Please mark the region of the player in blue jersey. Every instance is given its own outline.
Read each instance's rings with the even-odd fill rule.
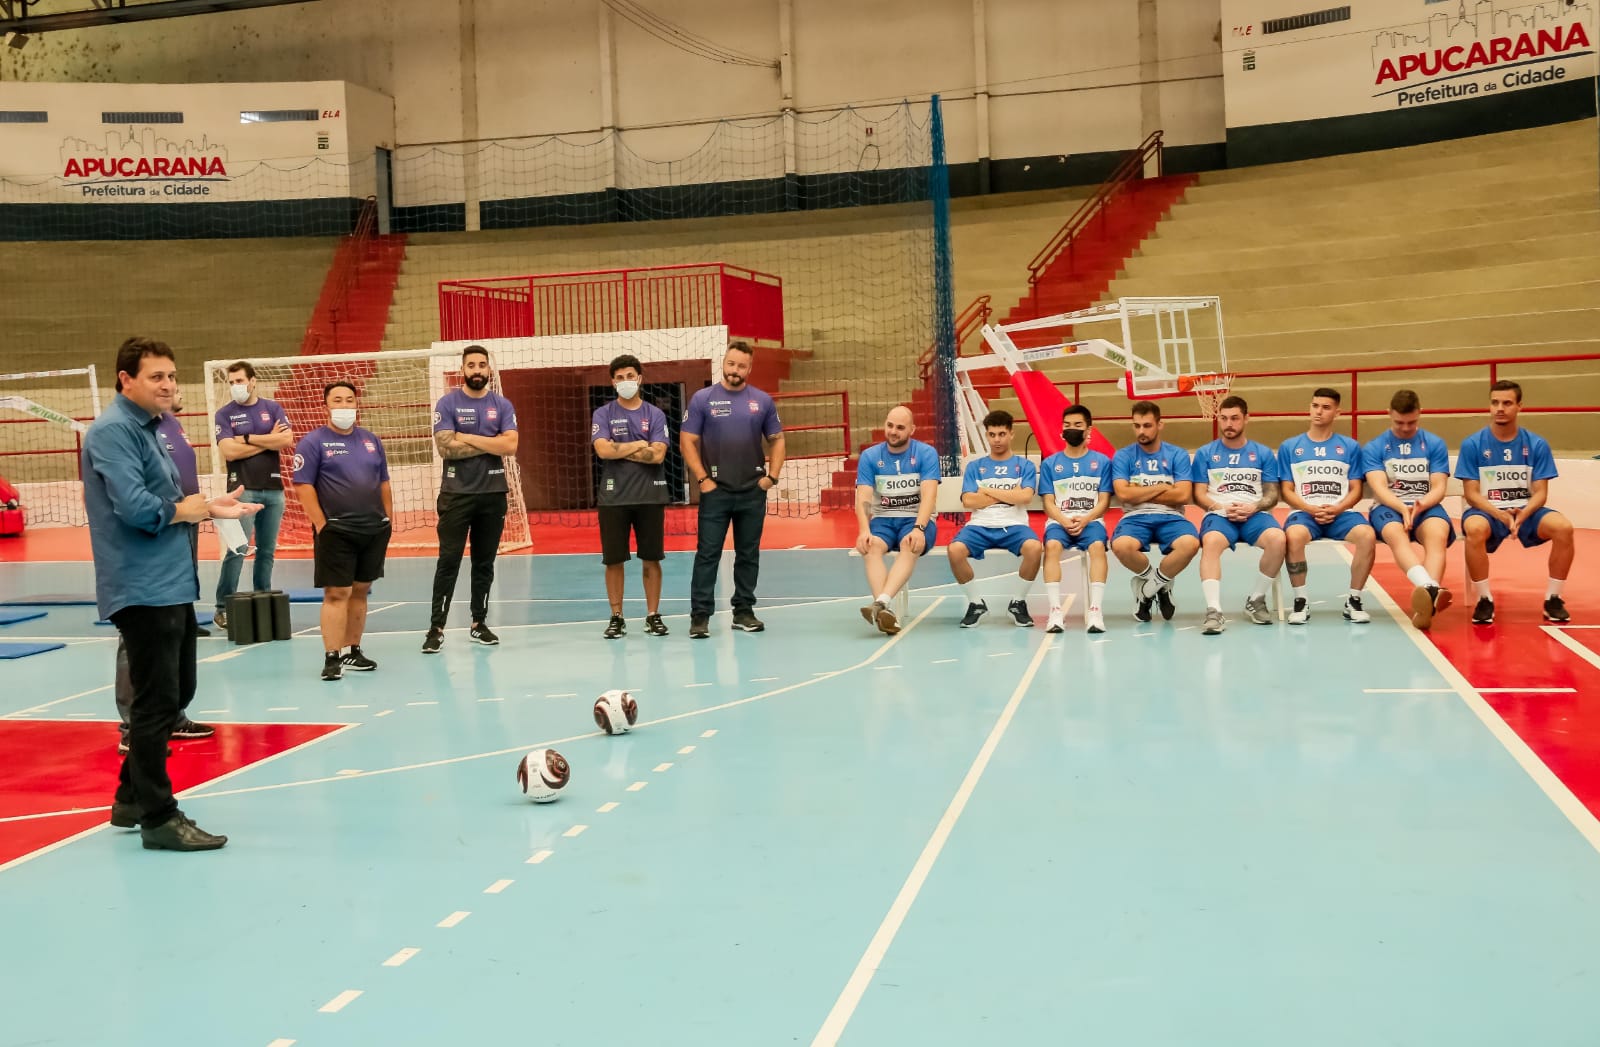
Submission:
[[[990,455],[970,461],[963,474],[962,503],[972,514],[947,549],[952,573],[967,595],[968,607],[960,623],[963,628],[975,627],[988,608],[977,590],[971,560],[981,560],[989,550],[1000,548],[1021,558],[1018,575],[1022,582],[1007,608],[1013,623],[1021,627],[1033,627],[1025,600],[1040,567],[1044,547],[1030,527],[1027,508],[1038,486],[1038,472],[1031,460],[1011,453],[1013,418],[1007,411],[993,410],[984,417],[984,424]]]
[[[1441,504],[1447,489],[1449,462],[1444,440],[1419,428],[1420,400],[1414,391],[1402,388],[1393,395],[1389,410],[1391,429],[1367,443],[1363,449],[1363,466],[1368,492],[1374,501],[1368,519],[1380,538],[1390,547],[1395,561],[1414,587],[1410,602],[1412,623],[1420,630],[1430,629],[1434,616],[1451,605],[1452,593],[1441,585],[1448,546],[1455,541],[1454,525]],[[1419,560],[1412,547],[1414,543],[1423,546],[1423,557]]]
[[[1043,571],[1050,610],[1046,633],[1064,632],[1064,611],[1061,598],[1061,557],[1067,549],[1083,550],[1088,558],[1089,598],[1085,613],[1086,632],[1098,634],[1105,632],[1102,604],[1107,575],[1107,533],[1102,519],[1108,507],[1113,487],[1111,459],[1101,452],[1090,450],[1087,442],[1093,419],[1089,409],[1077,404],[1064,410],[1061,433],[1067,447],[1043,460],[1040,469],[1044,508],[1048,521],[1044,536],[1045,552]]]
[[[858,463],[856,509],[859,531],[855,549],[862,556],[873,601],[860,609],[863,617],[885,634],[894,635],[901,627],[890,602],[909,581],[918,560],[935,545],[937,525],[934,519],[941,467],[935,448],[912,438],[916,428],[911,410],[899,405],[890,411],[884,423],[885,441],[862,452]],[[892,567],[885,564],[889,552],[899,552]]]
[[[1221,563],[1223,554],[1239,544],[1261,549],[1257,577],[1245,605],[1246,616],[1257,625],[1272,622],[1265,598],[1285,559],[1286,535],[1269,510],[1279,499],[1279,473],[1275,452],[1246,436],[1249,404],[1236,394],[1220,401],[1217,416],[1220,438],[1200,448],[1193,457],[1194,502],[1208,513],[1202,522],[1200,575],[1207,608],[1202,634],[1219,635],[1228,623],[1221,610]]]
[[[1363,497],[1363,452],[1355,439],[1332,431],[1340,412],[1341,394],[1325,386],[1312,392],[1308,432],[1285,441],[1278,450],[1281,496],[1291,510],[1284,524],[1287,542],[1287,564],[1293,592],[1293,604],[1288,617],[1289,624],[1305,624],[1309,619],[1306,549],[1312,540],[1346,541],[1353,549],[1349,590],[1343,604],[1343,618],[1362,625],[1372,620],[1362,605],[1362,594],[1375,558],[1376,538],[1372,526],[1354,507]]]
[[[1151,607],[1158,600],[1163,618],[1170,621],[1175,611],[1170,591],[1174,580],[1201,549],[1197,529],[1184,517],[1184,508],[1192,500],[1191,461],[1187,451],[1161,440],[1164,427],[1159,406],[1151,401],[1139,401],[1132,406],[1132,421],[1135,443],[1119,450],[1113,459],[1114,491],[1125,508],[1112,540],[1112,552],[1134,576],[1130,583],[1136,604],[1135,619],[1141,622],[1152,621]],[[1154,545],[1165,555],[1158,566],[1152,566],[1146,551]]]
[[[1462,531],[1466,546],[1466,567],[1476,600],[1472,622],[1489,625],[1494,620],[1494,604],[1489,585],[1489,557],[1513,532],[1525,549],[1551,542],[1543,615],[1546,620],[1561,623],[1571,620],[1563,599],[1564,584],[1575,558],[1575,541],[1571,520],[1546,506],[1549,481],[1558,475],[1549,444],[1542,438],[1519,427],[1518,418],[1522,402],[1522,388],[1514,381],[1500,380],[1490,387],[1490,425],[1463,440],[1454,475],[1463,481],[1463,500],[1468,507],[1462,515]]]

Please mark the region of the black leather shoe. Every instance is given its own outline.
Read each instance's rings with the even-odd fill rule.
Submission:
[[[114,801],[111,807],[109,822],[111,826],[119,828],[133,828],[139,825],[142,811],[136,803],[123,803]]]
[[[227,843],[227,836],[208,834],[180,812],[159,826],[141,828],[142,844],[145,849],[181,851],[199,851],[219,849]]]

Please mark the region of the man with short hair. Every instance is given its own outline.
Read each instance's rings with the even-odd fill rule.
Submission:
[[[1374,503],[1368,515],[1371,526],[1391,549],[1395,561],[1414,587],[1410,602],[1412,623],[1420,630],[1429,630],[1435,615],[1451,605],[1452,593],[1441,585],[1448,548],[1456,539],[1453,523],[1441,504],[1446,492],[1450,465],[1444,440],[1419,428],[1420,399],[1414,391],[1402,388],[1393,395],[1389,408],[1390,430],[1368,442],[1363,449],[1363,466],[1367,487]],[[1423,546],[1423,557],[1419,560],[1412,547],[1414,543]]]
[[[591,444],[601,464],[598,516],[607,596],[612,616],[602,636],[610,640],[625,636],[624,597],[625,588],[624,565],[630,558],[630,531],[639,556],[646,604],[645,631],[652,636],[669,635],[660,613],[666,504],[671,500],[664,465],[669,439],[665,413],[655,405],[644,401],[640,392],[643,366],[636,356],[623,354],[610,361],[609,370],[616,397],[592,413]]]
[[[129,338],[118,349],[116,368],[120,392],[84,435],[80,463],[93,558],[98,612],[114,624],[126,649],[132,693],[128,744],[110,814],[110,824],[124,829],[139,825],[144,848],[188,851],[222,848],[228,838],[204,832],[179,810],[166,767],[168,739],[183,716],[183,698],[194,694],[196,626],[193,605],[200,593],[194,553],[195,527],[204,518],[240,518],[260,509],[239,499],[242,489],[209,501],[198,493],[184,495],[176,465],[156,433],[162,413],[170,411],[177,382],[175,355],[165,343],[146,338]]]
[[[1134,620],[1144,623],[1152,621],[1152,606],[1159,601],[1162,618],[1170,621],[1176,610],[1170,593],[1175,579],[1201,549],[1197,530],[1183,515],[1192,495],[1191,460],[1186,450],[1163,441],[1164,424],[1159,405],[1147,399],[1134,404],[1131,410],[1135,442],[1119,450],[1112,460],[1114,492],[1125,508],[1112,540],[1112,552],[1133,575],[1131,587],[1135,603]],[[1153,545],[1164,554],[1159,566],[1152,566],[1147,552]]]
[[[370,672],[378,667],[361,649],[371,584],[383,575],[393,512],[390,479],[384,447],[376,434],[357,426],[357,390],[349,380],[337,380],[325,386],[324,399],[330,423],[306,434],[297,445],[294,463],[294,487],[314,532],[314,584],[324,592],[319,624],[325,651],[321,680],[339,681],[344,668]]]
[[[1346,621],[1366,625],[1372,618],[1362,605],[1362,594],[1375,558],[1376,536],[1367,519],[1353,509],[1363,496],[1364,455],[1355,439],[1332,431],[1340,412],[1340,392],[1325,387],[1314,390],[1310,403],[1308,432],[1286,440],[1277,451],[1281,498],[1292,510],[1286,519],[1287,563],[1294,601],[1287,619],[1290,624],[1306,624],[1309,619],[1306,549],[1313,540],[1345,541],[1353,548],[1350,581],[1342,612]]]
[[[1275,452],[1245,435],[1250,413],[1246,400],[1234,394],[1220,401],[1216,418],[1221,437],[1200,448],[1194,455],[1192,476],[1194,502],[1208,513],[1202,522],[1200,576],[1207,609],[1201,633],[1214,636],[1224,631],[1228,622],[1221,609],[1221,563],[1223,554],[1238,545],[1253,546],[1261,550],[1255,583],[1245,604],[1245,614],[1253,623],[1264,625],[1273,621],[1265,598],[1285,560],[1286,536],[1270,510],[1279,498],[1280,480]]]
[[[1492,624],[1495,606],[1489,586],[1489,557],[1513,532],[1525,549],[1551,542],[1543,612],[1545,620],[1562,624],[1571,620],[1561,595],[1576,554],[1571,520],[1546,506],[1549,481],[1558,475],[1548,442],[1518,425],[1523,390],[1517,382],[1502,379],[1490,387],[1490,425],[1463,440],[1454,475],[1463,481],[1463,499],[1468,507],[1461,518],[1466,550],[1466,569],[1476,597],[1473,624]]]
[[[856,509],[859,531],[855,548],[862,557],[873,601],[859,610],[863,618],[889,636],[900,632],[901,625],[891,605],[895,596],[909,581],[919,559],[935,545],[937,528],[934,518],[941,471],[936,449],[913,438],[916,428],[911,410],[898,405],[889,412],[884,423],[885,440],[861,453],[857,469]],[[898,553],[892,567],[885,564],[888,553]]]
[[[1064,612],[1061,595],[1061,557],[1067,549],[1082,550],[1088,559],[1089,595],[1085,615],[1086,632],[1096,634],[1105,632],[1102,603],[1108,570],[1107,555],[1108,537],[1103,521],[1114,488],[1111,458],[1087,446],[1093,418],[1089,410],[1080,404],[1070,406],[1063,412],[1062,435],[1066,447],[1043,460],[1040,467],[1044,509],[1048,522],[1045,529],[1043,573],[1050,609],[1046,633],[1064,632]]]
[[[1022,628],[1034,626],[1025,600],[1041,565],[1044,547],[1029,525],[1028,507],[1038,487],[1038,470],[1030,459],[1012,453],[1013,418],[1006,410],[992,410],[983,421],[990,454],[970,461],[964,471],[961,502],[972,514],[948,546],[950,571],[967,596],[968,606],[959,626],[973,628],[988,610],[985,600],[978,593],[970,560],[981,560],[991,550],[999,548],[1021,558],[1018,574],[1021,583],[1007,609],[1014,624]]]
[[[273,400],[257,395],[256,370],[248,361],[238,361],[226,371],[231,402],[218,409],[215,416],[216,450],[227,463],[227,489],[243,485],[246,501],[264,506],[257,515],[240,520],[247,544],[253,537],[256,547],[252,578],[254,591],[270,590],[276,549],[285,503],[285,487],[281,473],[280,452],[293,446],[295,439],[283,407]],[[219,628],[227,627],[226,599],[237,591],[246,552],[228,549],[222,559],[215,599],[215,621]]]
[[[464,348],[461,365],[462,385],[445,393],[436,404],[433,416],[434,445],[443,462],[436,512],[439,549],[433,585],[429,628],[422,646],[422,653],[436,653],[440,650],[465,547],[471,543],[471,642],[493,646],[500,641],[487,624],[489,599],[498,551],[507,513],[508,495],[506,456],[515,456],[519,437],[515,410],[508,398],[489,388],[494,375],[487,350],[479,344]]]
[[[731,525],[734,545],[733,628],[748,632],[763,632],[765,624],[754,615],[759,567],[760,541],[767,509],[767,494],[776,486],[785,460],[785,440],[778,413],[770,395],[747,384],[753,365],[753,351],[747,341],[732,340],[723,358],[721,380],[694,393],[686,410],[680,432],[680,449],[691,481],[700,493],[697,546],[691,581],[690,639],[708,638],[721,550]]]

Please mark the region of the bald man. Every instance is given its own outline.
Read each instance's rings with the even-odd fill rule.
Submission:
[[[890,602],[908,582],[919,558],[934,547],[937,527],[933,520],[940,477],[940,463],[934,447],[912,438],[916,428],[911,410],[899,405],[890,411],[884,423],[885,440],[859,455],[856,506],[859,531],[856,549],[863,558],[873,602],[860,609],[864,619],[889,636],[901,631],[899,622]],[[891,567],[885,562],[889,552],[900,552]]]

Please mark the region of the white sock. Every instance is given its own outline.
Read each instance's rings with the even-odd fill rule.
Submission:
[[[1419,564],[1406,571],[1406,577],[1415,587],[1438,587],[1438,582],[1430,576],[1423,565]]]
[[[1549,578],[1547,584],[1546,599],[1562,596],[1565,579],[1561,579]]]
[[[885,605],[890,604],[893,598],[888,592],[878,594],[876,601]]]
[[[1488,579],[1480,581],[1472,581],[1473,592],[1476,599],[1492,599]]]
[[[1351,588],[1348,593],[1349,598],[1359,602],[1363,597],[1363,590]]]
[[[1295,600],[1308,600],[1307,591],[1307,587],[1303,585],[1299,586],[1292,586],[1292,595]]]
[[[1155,577],[1160,584],[1160,588],[1170,590],[1175,579],[1165,576],[1158,568],[1155,572]]]
[[[1221,611],[1221,586],[1220,579],[1202,579],[1201,586],[1205,601],[1208,610]]]
[[[1044,586],[1048,601],[1050,610],[1053,612],[1060,610],[1062,605],[1061,598],[1061,582],[1045,582]]]
[[[968,600],[969,604],[979,604],[984,602],[982,597],[978,592],[975,578],[973,581],[962,584],[962,589]]]
[[[1260,598],[1265,596],[1270,590],[1275,580],[1275,576],[1269,576],[1258,572],[1256,583],[1251,593],[1251,598]]]
[[[1106,586],[1106,582],[1091,582],[1089,589],[1089,609],[1095,611],[1100,610],[1104,592]]]
[[[1019,579],[1019,586],[1016,593],[1015,600],[1026,600],[1033,585],[1033,580],[1029,579]]]

